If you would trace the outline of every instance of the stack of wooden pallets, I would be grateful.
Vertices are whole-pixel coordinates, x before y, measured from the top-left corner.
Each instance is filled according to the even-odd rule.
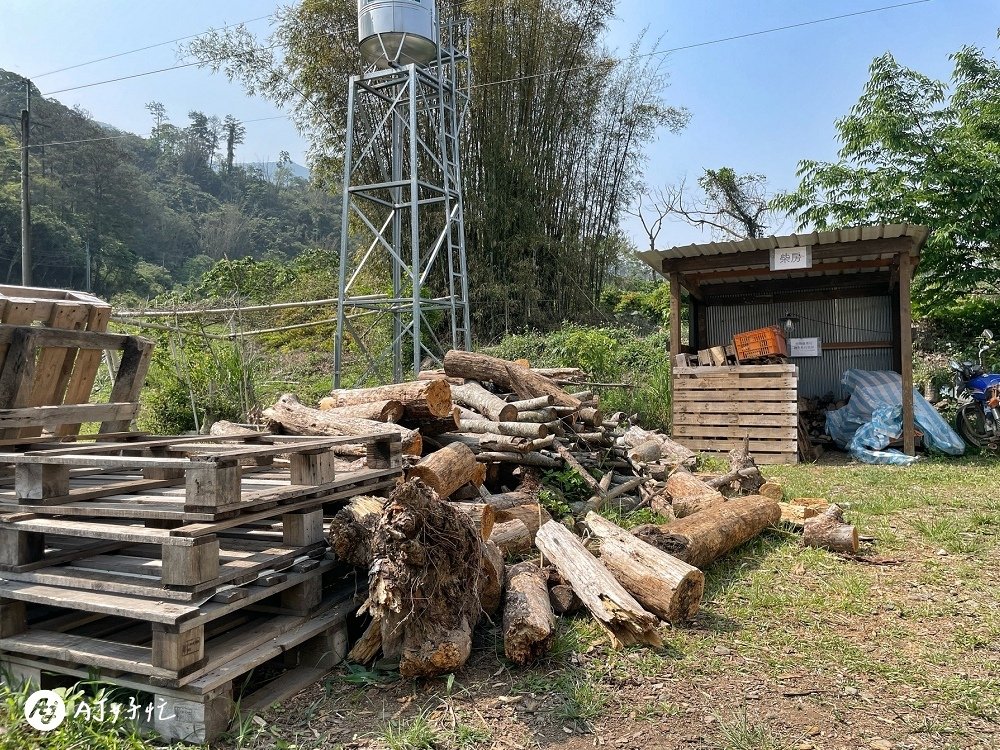
[[[355,606],[353,577],[346,586],[326,548],[324,518],[348,498],[392,487],[401,471],[400,437],[393,433],[371,437],[309,439],[279,436],[114,439],[85,444],[41,445],[23,453],[0,453],[0,462],[15,466],[13,485],[0,493],[0,660],[9,672],[42,684],[47,673],[80,677],[97,668],[105,682],[147,691],[158,707],[156,728],[165,738],[204,741],[218,735],[228,725],[239,680],[253,669],[298,647],[292,659],[308,670],[328,666],[345,643],[344,622]],[[335,454],[363,444],[367,454],[364,468],[351,468]]]

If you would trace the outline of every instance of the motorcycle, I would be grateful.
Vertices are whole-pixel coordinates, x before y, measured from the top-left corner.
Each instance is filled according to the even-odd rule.
[[[980,340],[979,363],[951,361],[950,368],[955,374],[955,395],[960,400],[955,424],[957,432],[970,445],[995,451],[1000,449],[1000,373],[987,373],[983,357],[993,345],[994,334],[988,329],[983,331]]]

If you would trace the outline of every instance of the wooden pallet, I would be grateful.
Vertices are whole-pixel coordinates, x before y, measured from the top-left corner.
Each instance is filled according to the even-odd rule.
[[[35,637],[0,637],[0,666],[13,683],[28,681],[40,687],[54,687],[60,679],[93,680],[96,666],[100,682],[141,693],[139,703],[156,707],[151,723],[165,741],[212,742],[226,731],[238,708],[244,714],[283,699],[315,681],[347,655],[347,624],[357,608],[354,586],[328,589],[322,601],[308,616],[274,615],[267,612],[231,612],[200,621],[204,630],[202,663],[181,678],[151,674],[158,649],[155,629],[139,621],[118,617],[80,617],[78,613],[47,612],[34,625]],[[256,685],[251,675],[273,672],[273,678]]]
[[[774,365],[719,367],[676,367],[673,371],[673,438],[693,451],[724,454],[735,448],[740,448],[746,435],[750,435],[750,452],[759,464],[796,463],[798,457],[797,369],[794,365]]]

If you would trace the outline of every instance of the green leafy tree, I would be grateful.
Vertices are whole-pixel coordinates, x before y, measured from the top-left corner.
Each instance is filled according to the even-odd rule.
[[[929,226],[931,231],[919,269],[915,291],[917,301],[927,308],[962,293],[986,290],[1000,291],[1000,199],[1000,65],[979,48],[966,47],[951,56],[953,71],[949,85],[902,66],[889,53],[873,60],[870,78],[858,103],[836,124],[841,144],[838,161],[830,163],[808,160],[799,163],[799,189],[776,199],[776,206],[795,214],[802,227],[824,228],[875,223],[915,223]]]

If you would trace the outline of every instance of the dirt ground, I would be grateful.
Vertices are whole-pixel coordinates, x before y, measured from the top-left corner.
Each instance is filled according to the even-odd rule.
[[[615,651],[586,613],[561,620],[553,654],[542,663],[523,670],[504,661],[496,627],[480,627],[471,663],[455,677],[411,683],[377,672],[346,668],[243,726],[231,746],[291,748],[563,748],[567,750],[600,747],[651,750],[806,750],[1000,748],[1000,486],[996,459],[927,462],[906,469],[855,465],[840,458],[809,466],[764,469],[784,482],[787,496],[821,496],[844,505],[863,535],[876,537],[856,560],[802,548],[793,529],[774,529],[707,569],[708,588],[699,617],[683,627],[664,628],[664,648]]]

